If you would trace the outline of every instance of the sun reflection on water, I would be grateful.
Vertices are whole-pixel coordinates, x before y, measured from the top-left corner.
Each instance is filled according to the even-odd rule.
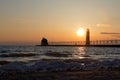
[[[81,47],[77,48],[77,56],[76,57],[80,59],[84,59],[90,57],[87,53],[88,50],[87,47]]]

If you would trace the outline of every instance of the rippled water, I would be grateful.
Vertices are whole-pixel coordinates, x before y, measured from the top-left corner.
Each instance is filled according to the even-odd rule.
[[[34,60],[47,59],[78,59],[89,58],[101,60],[110,59],[108,60],[120,59],[120,48],[114,47],[52,47],[48,46],[44,47],[28,46],[0,46],[0,61],[30,61]]]

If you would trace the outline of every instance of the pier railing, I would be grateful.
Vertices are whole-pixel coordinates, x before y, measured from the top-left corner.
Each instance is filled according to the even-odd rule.
[[[120,45],[120,40],[92,40],[94,41],[90,41],[90,45]],[[69,41],[71,42],[67,41],[69,42],[65,41],[67,42],[49,42],[49,45],[85,45],[86,42],[84,41]]]

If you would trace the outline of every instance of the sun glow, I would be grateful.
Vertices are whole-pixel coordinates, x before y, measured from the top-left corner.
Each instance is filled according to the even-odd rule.
[[[81,29],[78,29],[76,33],[77,33],[78,36],[84,36],[85,35],[85,31],[82,27]]]

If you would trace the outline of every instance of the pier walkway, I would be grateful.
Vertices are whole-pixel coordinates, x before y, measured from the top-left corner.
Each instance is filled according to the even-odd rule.
[[[90,45],[88,46],[99,47],[120,47],[120,40],[96,40],[94,41],[90,41]],[[85,43],[87,42],[83,41],[69,41],[71,42],[67,41],[69,42],[66,41],[64,42],[48,42],[49,45],[47,46],[85,46]]]

